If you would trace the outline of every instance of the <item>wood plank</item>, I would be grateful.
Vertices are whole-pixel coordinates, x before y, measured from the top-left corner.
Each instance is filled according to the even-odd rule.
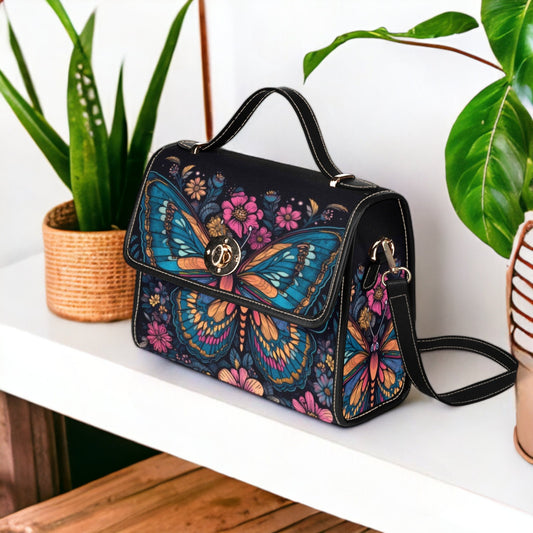
[[[367,529],[331,516],[207,469],[162,453],[50,500],[20,511],[0,520],[0,531],[17,531],[30,530],[34,533],[54,532],[59,533],[144,533],[148,531],[186,533],[204,531],[208,532],[255,533],[282,531],[290,533],[328,531],[361,533]]]
[[[13,527],[23,524],[29,527],[34,527],[37,532],[42,525],[55,524],[58,520],[67,532],[70,524],[74,524],[78,521],[82,522],[87,516],[96,520],[101,510],[114,504],[137,494],[142,494],[152,488],[164,483],[170,478],[179,476],[200,468],[199,466],[162,454],[104,477],[57,497],[35,506],[29,507],[9,516],[0,521],[0,526],[8,524]]]
[[[52,497],[70,488],[70,480],[63,417],[43,408],[0,391],[0,517],[32,504]]]
[[[346,521],[344,521],[339,524],[332,527],[324,531],[324,533],[378,533],[377,531]]]
[[[157,509],[148,509],[142,513],[138,512],[110,528],[105,532],[145,533],[150,526],[160,533],[178,531],[185,533],[201,531],[220,531],[227,530],[256,517],[291,504],[290,501],[252,486],[206,469],[202,469],[189,477],[168,483],[164,490],[172,492],[173,497],[163,500],[159,497]]]
[[[289,504],[262,515],[250,519],[230,529],[227,529],[228,532],[235,533],[263,533],[266,531],[284,531],[289,527],[318,513],[315,509],[299,504],[290,501]]]

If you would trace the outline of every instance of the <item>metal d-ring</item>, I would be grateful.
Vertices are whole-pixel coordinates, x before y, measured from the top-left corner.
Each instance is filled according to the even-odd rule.
[[[405,267],[395,267],[394,269],[390,269],[384,272],[382,276],[382,279],[384,283],[387,281],[387,276],[391,274],[396,275],[400,272],[402,271],[406,272],[407,278],[407,282],[410,283],[412,277],[411,273],[409,269]]]
[[[201,149],[206,145],[202,143],[197,143],[193,145],[192,144],[191,151],[193,155],[197,155]]]

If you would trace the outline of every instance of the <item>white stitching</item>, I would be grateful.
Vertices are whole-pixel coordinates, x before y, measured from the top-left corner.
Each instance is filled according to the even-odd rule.
[[[238,117],[244,112],[248,104],[257,96],[261,94],[261,91],[253,95],[247,100],[243,104],[240,109],[230,120],[219,134],[214,137],[210,142],[203,146],[203,150],[207,150],[213,145],[217,143],[224,135],[227,130],[236,122]],[[228,142],[236,136],[242,129],[261,104],[271,93],[267,91],[249,113],[239,128],[226,140],[224,144]]]
[[[212,146],[217,144],[220,140],[237,120],[251,102],[257,97],[264,93],[255,106],[248,112],[246,117],[238,129],[229,137],[223,142],[225,144],[232,140],[242,129],[264,100],[272,94],[277,92],[284,95],[300,118],[300,123],[305,131],[308,144],[313,154],[314,160],[323,173],[330,178],[334,177],[324,166],[316,150],[313,139],[302,114],[300,110],[299,105],[285,88],[278,88],[278,90],[273,88],[258,91],[245,101],[241,107],[220,132],[211,140],[202,146],[201,151],[209,150]],[[294,91],[309,110],[313,121],[321,141],[326,160],[338,174],[341,172],[331,159],[323,138],[318,122],[311,107],[302,95]],[[361,185],[351,185],[352,188],[370,187],[374,188],[377,185],[359,178],[355,179],[363,184]]]
[[[409,268],[409,260],[408,241],[407,228],[403,210],[402,204],[400,199],[398,197],[398,203],[402,220],[404,233],[405,246],[406,254],[406,267]]]
[[[416,340],[416,336],[413,329],[412,322],[411,314],[409,309],[408,302],[406,295],[402,295],[394,296],[389,299],[391,300],[400,299],[404,300],[409,320],[409,325],[414,348],[416,351],[417,347]],[[417,356],[416,361],[418,366],[421,372],[422,378],[424,382],[433,395],[436,395],[436,393],[430,385],[428,381],[420,360]],[[400,338],[395,317],[394,306],[391,306],[391,308],[397,334],[398,342]],[[408,372],[407,368],[407,364],[405,364],[406,371]],[[403,350],[400,348],[403,355]],[[415,380],[412,382],[416,384]]]
[[[300,123],[305,131],[307,140],[313,154],[315,161],[319,167],[328,177],[332,178],[334,177],[323,165],[317,153],[314,143],[313,139],[310,133],[304,118],[298,106],[298,105],[289,93],[285,91],[283,91],[284,94],[289,101],[293,104],[292,106],[295,111],[298,115],[300,119]],[[318,125],[315,120],[315,125],[320,133]],[[329,161],[333,166],[336,169],[331,160]]]
[[[340,334],[341,332],[341,325],[343,322],[344,290],[345,282],[345,277],[343,274],[342,284],[341,282],[340,300],[339,315],[337,327],[337,341],[335,355],[335,364],[344,369],[344,354],[341,354],[339,348],[341,340]],[[337,413],[337,398],[339,395],[337,390],[334,390],[333,399],[333,415],[337,423],[341,425],[341,421]],[[340,370],[335,365],[335,376],[339,375]],[[335,379],[336,383],[339,383],[339,379]],[[342,359],[342,365],[340,364]]]
[[[311,117],[314,122],[324,150],[326,157],[331,165],[335,170],[338,175],[341,171],[333,162],[329,153],[320,128],[315,114],[308,101],[301,95],[295,91],[296,94],[300,97],[302,102],[306,107],[310,113]]]
[[[444,345],[446,346],[426,347],[421,347],[419,351],[425,352],[447,350],[455,350],[465,352],[469,352],[476,353],[485,357],[497,363],[501,366],[504,366],[498,359],[490,354],[474,348],[469,348],[464,346],[458,345],[457,346],[453,345]]]
[[[455,339],[469,341],[473,340],[477,343],[482,344],[501,353],[505,358],[509,360],[510,358],[509,354],[506,351],[499,347],[481,339],[473,339],[467,336],[453,335],[445,336],[432,337],[424,339],[419,339],[422,343],[426,342],[443,341],[451,340]],[[469,350],[469,348],[463,348],[463,350]]]

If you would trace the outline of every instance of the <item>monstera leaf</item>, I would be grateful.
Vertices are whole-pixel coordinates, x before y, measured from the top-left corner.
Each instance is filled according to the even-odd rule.
[[[492,84],[479,93],[462,111],[451,130],[446,147],[446,172],[449,195],[455,210],[467,227],[502,256],[509,257],[514,236],[518,227],[523,220],[523,211],[533,207],[530,185],[532,174],[532,143],[533,121],[505,78]]]
[[[506,74],[509,82],[523,101],[533,102],[533,7],[530,0],[484,0],[482,4],[482,22],[493,51]]]

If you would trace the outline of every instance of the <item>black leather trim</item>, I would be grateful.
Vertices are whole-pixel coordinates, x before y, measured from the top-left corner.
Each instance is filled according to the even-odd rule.
[[[270,95],[276,93],[282,96],[290,103],[297,115],[303,130],[312,155],[321,172],[331,180],[337,175],[343,174],[333,162],[325,145],[321,131],[313,111],[306,99],[299,93],[293,89],[286,87],[268,87],[260,89],[248,97],[228,122],[213,139],[206,143],[199,143],[198,148],[198,153],[222,147],[234,137],[245,125],[262,102]],[[372,183],[355,177],[349,182],[351,187],[364,188],[378,188]]]
[[[411,380],[419,390],[425,394],[435,398],[448,405],[455,406],[471,404],[494,396],[512,386],[515,381],[517,362],[511,355],[504,350],[494,345],[476,338],[460,336],[444,336],[417,340],[413,317],[411,313],[409,297],[408,282],[402,278],[395,279],[389,278],[386,283],[392,315],[405,368]],[[437,393],[431,385],[422,363],[421,351],[454,350],[473,352],[491,359],[505,368],[504,372],[498,375],[446,393]]]

